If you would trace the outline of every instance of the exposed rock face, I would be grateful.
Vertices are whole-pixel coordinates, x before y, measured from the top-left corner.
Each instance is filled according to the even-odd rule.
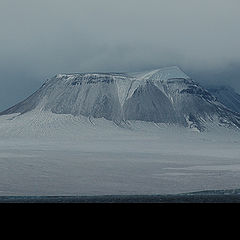
[[[216,124],[222,124],[240,127],[240,114],[235,113],[216,100],[216,97],[193,81],[183,72],[177,67],[172,67],[155,70],[150,72],[132,73],[125,74],[121,73],[92,73],[70,74],[60,74],[45,82],[40,89],[28,98],[20,103],[1,113],[1,115],[15,113],[20,113],[22,114],[37,108],[41,111],[51,111],[58,114],[64,114],[81,115],[96,118],[103,118],[117,122],[132,120],[136,120],[160,123],[178,124],[178,125],[195,127],[200,130],[204,130],[204,122],[209,121],[216,122]]]
[[[171,123],[177,123],[177,116],[174,110],[173,105],[167,96],[156,86],[151,82],[147,82],[146,84],[138,87],[134,92],[131,97],[127,99],[123,106],[124,118],[128,120],[133,120],[152,121],[158,123],[158,122]]]

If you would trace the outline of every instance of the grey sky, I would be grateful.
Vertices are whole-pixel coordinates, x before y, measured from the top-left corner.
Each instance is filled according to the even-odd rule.
[[[66,72],[105,71],[136,71],[174,65],[180,66],[185,72],[199,82],[228,83],[240,93],[240,33],[239,28],[240,16],[239,12],[240,6],[240,0],[120,0],[0,0],[0,81],[1,85],[0,92],[0,111],[29,95],[41,85],[43,81],[57,73]]]

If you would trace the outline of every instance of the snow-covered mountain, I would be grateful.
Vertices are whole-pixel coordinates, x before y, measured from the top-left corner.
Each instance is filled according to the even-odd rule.
[[[236,127],[240,128],[240,114],[230,110],[222,104],[208,91],[195,82],[177,67],[169,67],[146,72],[132,73],[87,73],[65,74],[59,74],[54,77],[43,84],[41,88],[25,100],[10,108],[0,113],[0,115],[4,115],[16,113],[24,114],[33,110],[44,111],[60,114],[70,114],[74,116],[83,116],[91,118],[104,118],[113,122],[119,125],[120,124],[138,120],[148,122],[173,124],[188,127],[193,127],[201,131],[205,129],[205,125],[209,122],[220,125]]]
[[[239,162],[240,150],[240,131],[235,130],[240,124],[240,116],[217,101],[213,95],[195,82],[177,67],[172,67],[147,72],[133,73],[100,73],[60,74],[47,81],[41,88],[28,98],[0,114],[0,196],[75,196],[116,195],[170,194],[223,189],[239,189],[240,175],[240,166]],[[219,127],[220,125],[233,127]]]
[[[208,90],[210,93],[216,97],[217,101],[221,102],[223,104],[233,111],[236,112],[240,113],[240,95],[234,91],[235,90],[231,88],[226,86],[219,86],[221,87],[209,88]]]

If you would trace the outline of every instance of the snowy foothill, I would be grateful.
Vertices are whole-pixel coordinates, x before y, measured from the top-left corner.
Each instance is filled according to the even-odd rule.
[[[206,190],[235,189],[240,187],[240,133],[235,130],[209,124],[208,131],[200,132],[193,129],[166,124],[160,124],[138,121],[130,121],[124,126],[118,126],[111,121],[104,119],[91,119],[81,116],[73,116],[69,114],[56,114],[44,111],[32,111],[21,115],[17,114],[0,116],[0,195],[78,195],[105,195],[167,194],[181,193]]]

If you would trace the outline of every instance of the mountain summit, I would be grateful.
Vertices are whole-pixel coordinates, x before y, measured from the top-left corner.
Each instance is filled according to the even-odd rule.
[[[240,115],[226,107],[222,103],[218,102],[215,96],[195,82],[178,67],[168,67],[145,72],[131,73],[87,73],[59,74],[44,83],[41,88],[25,100],[10,108],[0,113],[2,115],[17,113],[22,114],[33,110],[44,111],[49,111],[58,114],[70,114],[76,116],[81,115],[94,118],[104,118],[119,124],[123,122],[133,121],[137,120],[158,123],[163,123],[179,125],[187,127],[193,127],[199,130],[204,130],[207,122],[209,122],[220,125],[231,126],[240,128]]]

